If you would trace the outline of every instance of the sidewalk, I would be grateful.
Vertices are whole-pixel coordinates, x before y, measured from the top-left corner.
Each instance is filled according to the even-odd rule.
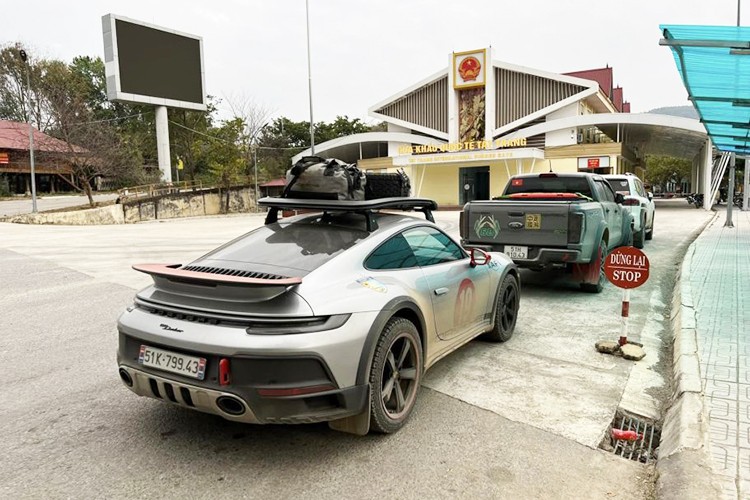
[[[688,251],[685,264],[689,269],[683,269],[683,277],[687,279],[695,312],[697,343],[704,400],[704,411],[708,417],[708,444],[715,481],[722,487],[722,499],[750,499],[750,212],[733,211],[734,228],[725,228],[726,207],[720,206],[718,215],[696,240]]]

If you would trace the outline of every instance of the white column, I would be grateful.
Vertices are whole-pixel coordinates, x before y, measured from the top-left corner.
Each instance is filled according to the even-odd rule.
[[[712,200],[710,200],[712,169],[712,143],[709,137],[706,141],[705,149],[705,153],[703,165],[703,179],[701,187],[701,192],[703,193],[704,199],[703,208],[710,211],[712,204]]]
[[[745,162],[744,171],[743,197],[743,202],[742,211],[748,211],[750,208],[748,206],[750,191],[750,172],[748,172],[748,161],[749,157],[744,157]],[[728,201],[731,202],[731,200]]]
[[[491,143],[493,139],[493,133],[496,126],[495,119],[497,102],[496,104],[495,81],[494,68],[492,62],[492,48],[491,46],[486,49],[485,72],[485,140]]]
[[[448,100],[448,142],[450,143],[458,141],[459,129],[458,104],[458,93],[454,88],[453,53],[449,53],[448,90],[448,94],[446,97]]]
[[[162,181],[170,183],[172,180],[169,139],[168,120],[168,114],[166,106],[156,106],[155,113],[156,133],[158,160],[159,168],[162,174]]]

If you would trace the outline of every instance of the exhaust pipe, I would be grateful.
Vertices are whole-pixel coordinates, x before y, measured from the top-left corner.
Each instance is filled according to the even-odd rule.
[[[132,387],[133,386],[133,382],[132,378],[128,372],[123,368],[119,368],[119,373],[120,377],[124,384],[128,386],[128,387]]]
[[[239,416],[245,413],[246,409],[244,404],[238,399],[234,397],[228,396],[222,396],[216,399],[216,404],[221,411],[227,414],[234,416]]]

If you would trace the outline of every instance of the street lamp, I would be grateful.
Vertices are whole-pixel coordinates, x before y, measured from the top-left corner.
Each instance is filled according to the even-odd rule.
[[[19,50],[19,55],[24,64],[26,73],[27,93],[26,105],[28,110],[27,119],[29,134],[30,171],[31,179],[32,207],[32,212],[37,213],[36,185],[35,180],[35,168],[34,147],[33,128],[31,120],[32,113],[31,102],[31,92],[29,72],[27,61],[27,53],[22,49]]]

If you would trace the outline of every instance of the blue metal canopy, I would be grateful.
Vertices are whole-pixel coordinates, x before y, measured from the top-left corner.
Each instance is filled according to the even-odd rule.
[[[659,44],[671,47],[678,70],[691,100],[716,148],[721,151],[734,152],[743,155],[750,154],[750,27],[715,26],[660,25],[664,37]]]

